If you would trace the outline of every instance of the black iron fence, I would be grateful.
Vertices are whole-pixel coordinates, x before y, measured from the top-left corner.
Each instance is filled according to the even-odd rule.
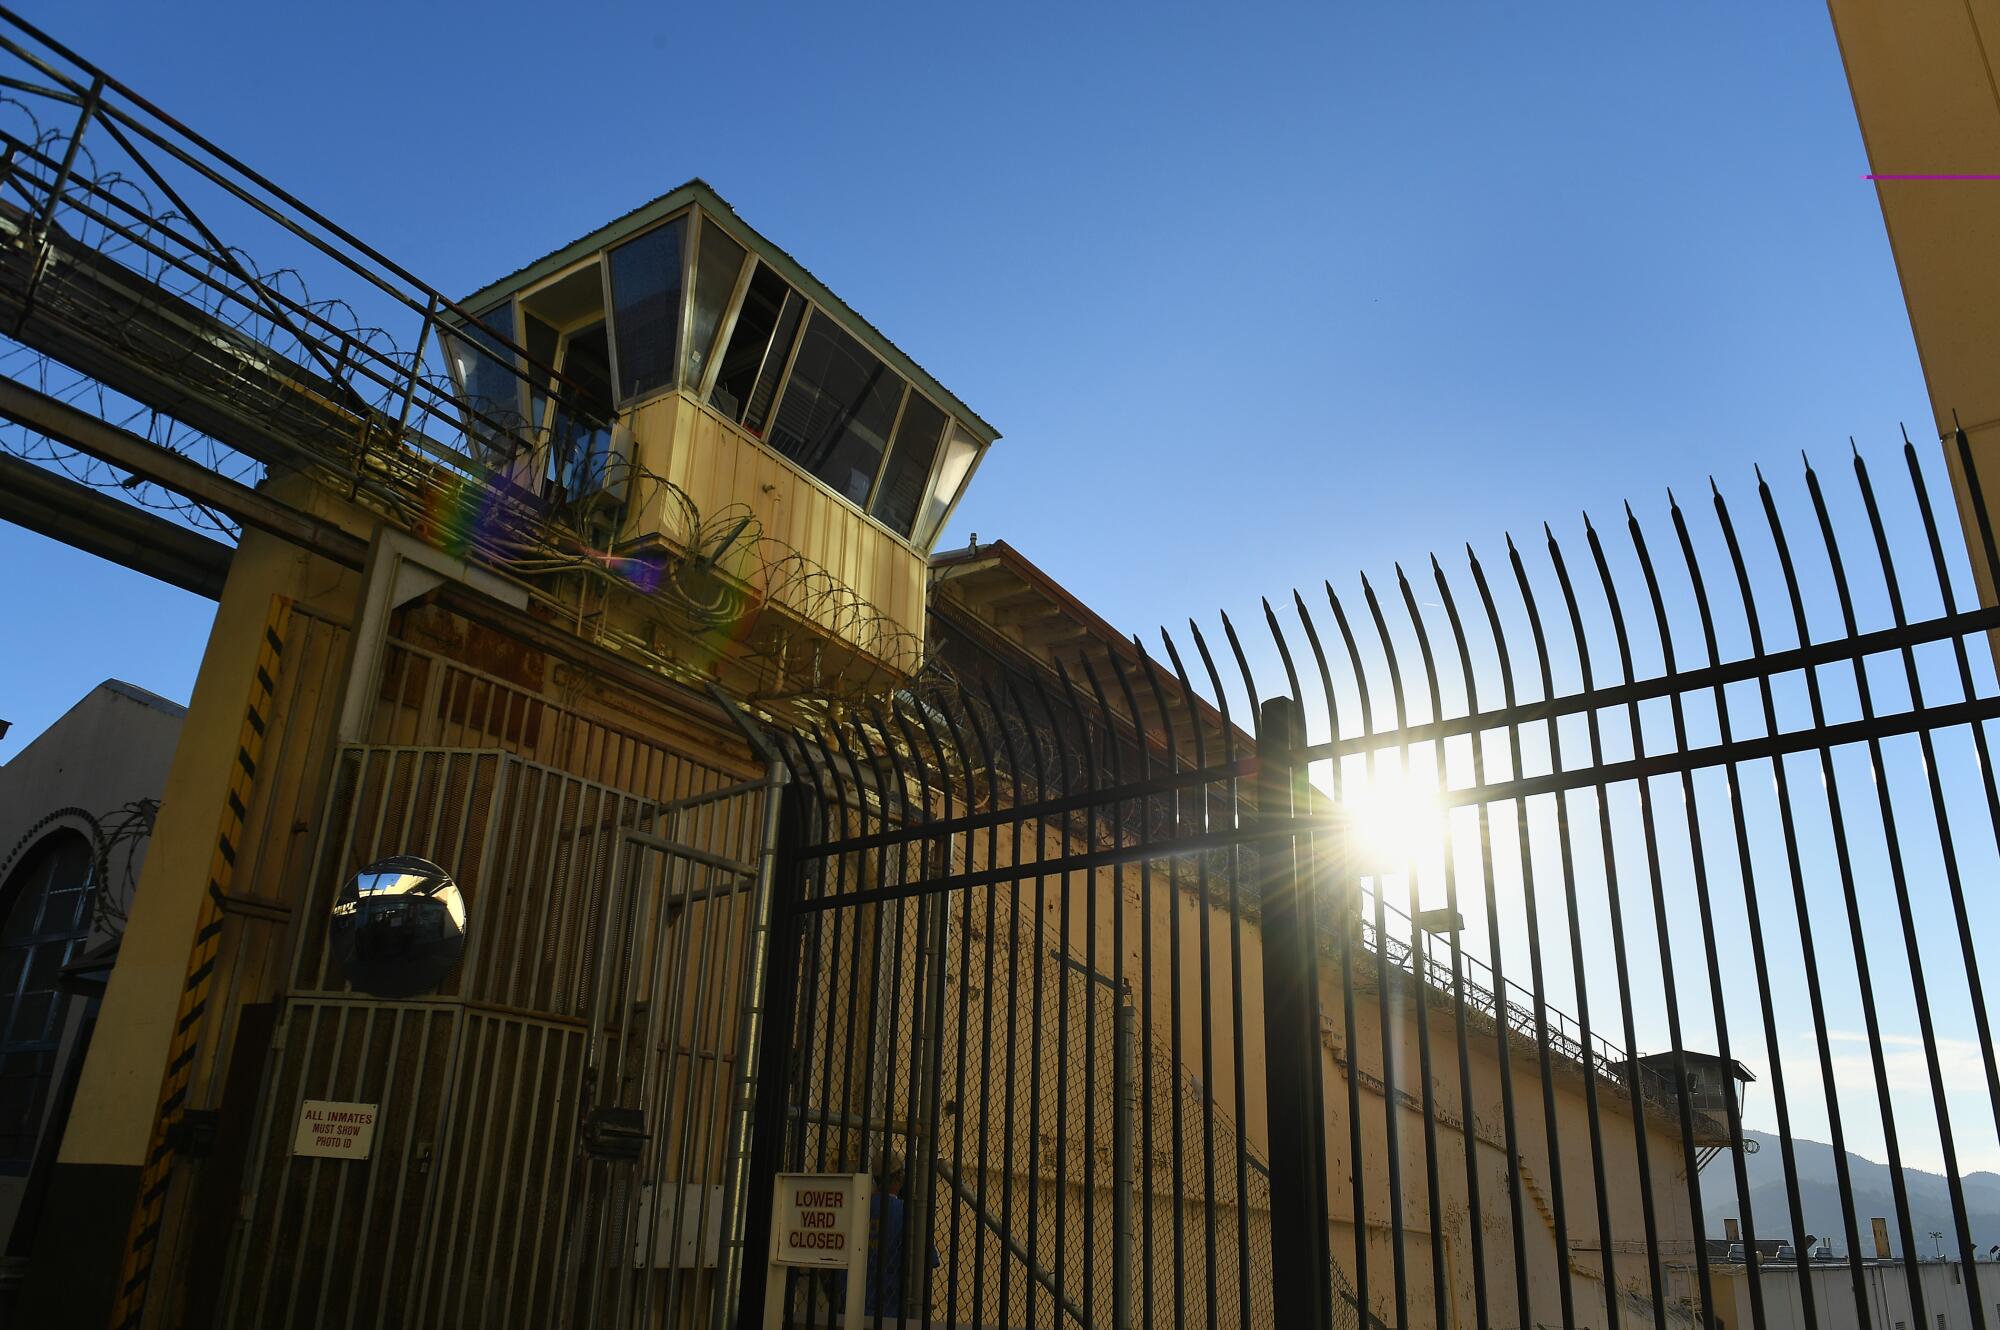
[[[1785,497],[1761,476],[1749,505],[1669,503],[1665,537],[1585,525],[1576,557],[1555,539],[1376,589],[1266,610],[1267,643],[1235,628],[1089,649],[1040,684],[907,694],[789,745],[802,816],[774,965],[798,1016],[781,1038],[784,1119],[770,1122],[776,1168],[869,1172],[900,1190],[908,1231],[872,1315],[983,1325],[1319,1324],[1604,1326],[1985,1324],[2000,1290],[2000,1216],[1973,1169],[2000,1157],[2000,1092],[1980,971],[2000,842],[1989,728],[2000,708],[1977,585],[2000,571],[1987,510],[1962,436],[1946,441],[1970,540],[1940,520],[1935,463],[1907,445],[1889,485],[1858,457],[1837,486],[1807,467]],[[798,1323],[829,1323],[827,1290],[801,1281],[787,1295]]]

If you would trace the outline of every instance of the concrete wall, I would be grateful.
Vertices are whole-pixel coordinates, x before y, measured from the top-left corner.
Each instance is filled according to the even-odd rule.
[[[1804,1313],[1804,1286],[1809,1286],[1819,1330],[1858,1330],[1865,1324],[1876,1330],[1970,1330],[1974,1324],[1967,1301],[1972,1282],[1958,1262],[1925,1261],[1920,1268],[1924,1316],[1920,1325],[1910,1301],[1907,1269],[1900,1263],[1870,1261],[1862,1269],[1866,1322],[1857,1308],[1851,1272],[1845,1262],[1810,1263],[1806,1266],[1764,1264],[1758,1271],[1766,1330],[1802,1330],[1807,1324]],[[1740,1263],[1711,1266],[1711,1279],[1719,1330],[1755,1325],[1748,1268]],[[1989,1326],[2000,1312],[2000,1263],[1980,1263],[1973,1268]]]
[[[1356,952],[1354,1039],[1348,1039],[1340,971],[1331,939],[1322,947],[1320,999],[1330,1208],[1335,1256],[1350,1286],[1360,1280],[1355,1230],[1364,1233],[1372,1313],[1394,1324],[1395,1230],[1400,1216],[1410,1323],[1455,1326],[1477,1325],[1473,1271],[1482,1270],[1489,1294],[1487,1325],[1521,1324],[1515,1278],[1516,1238],[1527,1269],[1529,1323],[1562,1324],[1562,1272],[1568,1268],[1576,1326],[1604,1327],[1607,1299],[1620,1303],[1620,1321],[1651,1320],[1644,1177],[1652,1192],[1652,1234],[1661,1257],[1670,1324],[1689,1324],[1699,1305],[1690,1266],[1696,1237],[1678,1121],[1654,1105],[1636,1123],[1630,1102],[1616,1085],[1554,1055],[1546,1088],[1533,1041],[1515,1034],[1503,1046],[1514,1106],[1514,1135],[1509,1145],[1502,1089],[1503,1045],[1490,1018],[1469,1010],[1464,1047],[1473,1111],[1469,1128],[1463,1117],[1457,1025],[1448,995],[1433,990],[1424,1002],[1406,976],[1383,998],[1371,956]],[[1038,898],[1032,877],[1002,891],[1016,918],[1034,920],[1092,972],[1125,977],[1136,1003],[1150,986],[1149,1037],[1169,1054],[1173,1012],[1180,1012],[1180,1064],[1213,1098],[1217,1123],[1275,1169],[1286,1163],[1268,1139],[1263,1037],[1262,936],[1254,911],[1235,923],[1220,879],[1207,903],[1156,867],[1050,877]],[[1426,1142],[1421,1040],[1430,1044],[1435,1158]],[[1602,1169],[1612,1252],[1607,1263],[1598,1218],[1596,1176]],[[1361,1149],[1357,1158],[1350,1133],[1349,1076],[1359,1092]],[[996,1087],[981,1087],[975,1074],[964,1089],[967,1101],[999,1102]],[[1442,1263],[1447,1306],[1434,1308],[1432,1260]],[[1359,1168],[1366,1208],[1357,1225],[1351,1179]],[[1401,1204],[1391,1204],[1390,1158],[1399,1163]],[[1108,1158],[1108,1110],[1091,1147]],[[1480,1195],[1475,1211],[1467,1181],[1467,1140]],[[1518,1177],[1522,1221],[1516,1228],[1509,1196]],[[1243,1072],[1240,1103],[1236,1075],[1239,1002]],[[1113,917],[1121,908],[1123,953],[1113,950]],[[1022,1030],[1021,1040],[1051,1040],[1055,1029]],[[1204,1023],[1212,1045],[1205,1076],[1201,1058]],[[1234,1206],[1233,1184],[1218,1190],[1218,1204]],[[996,859],[1012,859],[1011,841],[1000,838]],[[1394,1074],[1384,1074],[1384,1022]],[[1051,832],[1040,847],[1046,857],[1059,852]],[[1072,1017],[1072,1042],[1084,1037],[1084,1022]],[[1428,1191],[1433,1170],[1439,1182],[1435,1212]],[[984,913],[976,891],[962,908]],[[1206,966],[1210,998],[1203,1008],[1201,977]],[[1192,1209],[1183,1222],[1200,1226],[1208,1220]],[[1097,1060],[1108,1060],[1099,1022]],[[1020,857],[1025,865],[1034,853],[1032,834]],[[1179,957],[1178,1004],[1171,959]],[[1591,1091],[1599,1130],[1592,1133]]]
[[[97,843],[116,824],[118,811],[137,800],[159,799],[185,711],[183,707],[129,684],[109,679],[90,692],[0,769],[0,880],[45,837],[70,828]],[[98,885],[111,915],[100,915],[83,950],[102,946],[118,932],[117,918],[130,907],[129,888],[143,863],[145,840],[121,839],[108,853],[107,880]],[[27,1178],[0,1176],[0,1251],[8,1245]],[[57,1059],[58,1077],[73,1059],[88,1003],[73,998],[68,1002]],[[62,1128],[44,1121],[43,1132]]]

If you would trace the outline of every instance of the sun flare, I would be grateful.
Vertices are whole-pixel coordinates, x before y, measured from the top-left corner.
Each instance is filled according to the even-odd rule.
[[[1351,780],[1345,784],[1339,806],[1347,824],[1355,868],[1365,875],[1400,871],[1439,842],[1445,827],[1444,813],[1432,786],[1399,769],[1383,767],[1364,780]]]

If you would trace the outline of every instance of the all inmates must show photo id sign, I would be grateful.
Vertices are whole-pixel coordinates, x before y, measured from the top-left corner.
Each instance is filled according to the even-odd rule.
[[[766,1326],[778,1326],[782,1320],[787,1268],[804,1268],[845,1271],[845,1325],[859,1325],[867,1261],[873,1180],[865,1174],[778,1174],[774,1182],[772,1232],[766,1304]]]
[[[302,1105],[292,1148],[293,1155],[301,1156],[365,1160],[370,1156],[378,1111],[378,1104],[316,1100],[305,1100]]]

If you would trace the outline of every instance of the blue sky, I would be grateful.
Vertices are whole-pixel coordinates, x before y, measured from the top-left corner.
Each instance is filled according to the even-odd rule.
[[[1408,567],[1471,542],[1492,561],[1548,517],[1569,540],[1583,509],[1612,526],[1623,499],[1662,524],[1666,487],[1698,497],[1713,473],[1745,514],[1754,461],[1794,478],[1801,448],[1843,482],[1850,434],[1879,470],[1897,467],[1898,423],[1928,434],[1924,387],[1828,17],[1818,5],[1542,6],[824,6],[139,4],[25,4],[29,18],[440,287],[464,293],[694,175],[704,178],[1003,432],[943,543],[1006,538],[1123,629],[1254,611],[1259,596]],[[17,627],[0,659],[1,760],[107,675],[185,700],[205,637],[208,604],[11,527],[0,527],[0,617]]]
[[[946,539],[1005,537],[1120,626],[1143,630],[1291,587],[1533,529],[1540,521],[1748,475],[1749,463],[1886,443],[1926,414],[1921,378],[1829,21],[1817,6],[1689,6],[1638,14],[1601,6],[1333,6],[1202,8],[567,5],[553,29],[541,5],[153,6],[102,0],[89,6],[29,3],[29,17],[445,289],[465,292],[692,175],[701,175],[1003,431]],[[61,626],[0,667],[3,757],[107,673],[184,697],[203,635],[203,605],[10,528],[0,534],[8,618]]]

